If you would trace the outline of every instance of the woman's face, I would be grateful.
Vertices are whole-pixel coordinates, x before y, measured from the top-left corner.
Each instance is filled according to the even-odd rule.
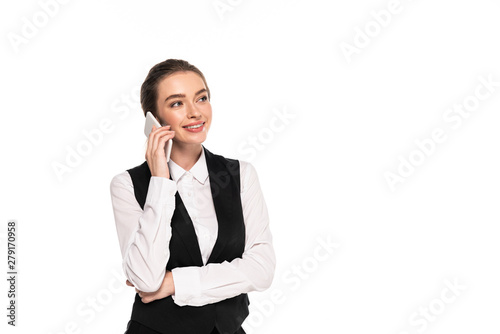
[[[158,87],[158,94],[157,107],[159,118],[165,123],[161,125],[171,125],[171,130],[175,131],[174,142],[189,144],[199,144],[205,141],[210,127],[212,115],[211,105],[208,99],[207,89],[201,77],[194,72],[189,71],[185,72],[177,72],[170,75],[159,82]]]

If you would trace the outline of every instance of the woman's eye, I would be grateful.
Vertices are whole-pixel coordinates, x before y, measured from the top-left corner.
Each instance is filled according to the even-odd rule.
[[[208,100],[208,97],[206,96],[202,96],[199,100],[199,101],[204,102]]]
[[[171,107],[174,108],[172,107],[177,107],[181,105],[181,103],[182,102],[178,101],[173,103],[169,106]]]

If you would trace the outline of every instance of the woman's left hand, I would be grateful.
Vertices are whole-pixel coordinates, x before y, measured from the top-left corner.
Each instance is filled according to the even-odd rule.
[[[135,289],[141,298],[142,303],[148,303],[153,301],[159,299],[165,298],[175,293],[175,289],[174,285],[173,278],[171,271],[166,271],[163,282],[158,290],[154,292],[143,292],[137,289]],[[126,283],[128,285],[134,287],[134,286],[131,282],[127,280]]]

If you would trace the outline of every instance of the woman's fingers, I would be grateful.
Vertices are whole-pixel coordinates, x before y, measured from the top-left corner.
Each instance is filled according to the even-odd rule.
[[[170,130],[170,126],[167,126],[156,129],[159,131],[154,130],[151,132],[148,141],[148,149],[147,151],[150,157],[159,152],[160,149],[165,147],[160,145],[161,144],[160,140],[166,136],[167,136],[166,140],[174,137],[175,133],[175,132]]]
[[[146,293],[141,291],[136,288],[135,290],[137,294],[138,294],[141,299],[142,302],[144,303],[148,303],[156,299],[156,298],[152,297],[156,294],[154,293]]]
[[[153,129],[150,134],[148,140],[148,144],[146,152],[146,159],[150,168],[152,176],[163,176],[168,178],[169,174],[167,162],[165,154],[165,144],[167,140],[171,139],[175,136],[175,132],[170,130],[170,126],[168,125],[163,127],[157,128],[153,125]]]
[[[157,129],[155,125],[153,125],[153,129],[149,135],[148,140],[148,149],[147,151],[150,157],[156,149],[158,144],[158,134],[165,133],[165,131],[169,130],[169,126],[162,127],[158,128]]]

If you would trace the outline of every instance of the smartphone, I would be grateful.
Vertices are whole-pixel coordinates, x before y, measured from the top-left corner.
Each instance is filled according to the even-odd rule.
[[[146,118],[144,130],[146,137],[148,137],[152,130],[153,125],[157,126],[155,127],[157,128],[161,127],[160,123],[159,123],[150,111],[149,110],[146,114]],[[168,162],[169,161],[172,147],[172,139],[169,139],[165,145],[165,153],[167,161]]]

